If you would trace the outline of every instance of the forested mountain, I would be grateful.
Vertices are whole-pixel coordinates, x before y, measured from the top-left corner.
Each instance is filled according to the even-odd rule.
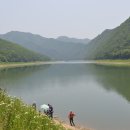
[[[34,52],[24,48],[25,47],[22,47],[19,45],[9,42],[5,40],[0,39],[0,62],[23,62],[34,61],[38,61],[49,60],[48,57],[40,55],[40,54]]]
[[[86,53],[86,59],[129,59],[130,57],[130,18],[123,23],[119,26],[118,27],[111,30],[105,30],[102,34],[98,36],[94,39],[87,45]]]
[[[64,42],[56,39],[50,38],[46,38],[39,35],[33,35],[35,34],[21,32],[15,31],[11,31],[11,32],[1,35],[0,36],[3,39],[5,39],[12,42],[22,45],[22,46],[37,52],[43,54],[44,54],[52,58],[52,59],[63,60],[76,60],[83,59],[86,45],[85,44],[69,42]]]
[[[65,42],[70,42],[77,43],[88,44],[90,41],[90,39],[86,38],[84,39],[72,38],[65,36],[59,36],[57,39],[57,40]]]

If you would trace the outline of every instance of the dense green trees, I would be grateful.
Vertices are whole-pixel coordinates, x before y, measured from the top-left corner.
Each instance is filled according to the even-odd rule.
[[[35,61],[39,61],[48,60],[49,58],[45,56],[41,55],[29,50],[25,49],[25,48],[13,43],[0,39],[0,62],[22,62]]]
[[[87,47],[87,54],[86,58],[89,59],[129,59],[130,57],[130,18],[128,19],[118,27],[114,29],[110,30],[105,30],[102,34],[98,36],[90,42],[88,46]]]

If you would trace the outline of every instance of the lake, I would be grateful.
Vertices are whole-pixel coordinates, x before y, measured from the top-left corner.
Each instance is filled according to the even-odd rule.
[[[45,104],[52,104],[54,108],[54,115],[59,117],[63,120],[68,121],[67,116],[69,111],[71,110],[75,112],[76,116],[74,120],[76,125],[81,125],[92,128],[96,130],[130,130],[130,122],[129,124],[130,118],[130,67],[120,67],[104,66],[92,64],[71,64],[73,63],[65,64],[59,64],[47,65],[31,67],[0,69],[0,87],[6,89],[10,95],[22,98],[23,101],[29,104],[36,102],[40,110],[40,105]]]

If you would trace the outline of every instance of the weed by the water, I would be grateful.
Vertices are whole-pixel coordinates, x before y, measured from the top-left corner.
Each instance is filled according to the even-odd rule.
[[[8,96],[6,92],[0,89],[0,130],[64,130],[66,129],[61,126],[62,125],[58,125],[53,122],[53,120],[49,119],[47,116],[40,114],[34,109],[30,106],[25,104],[19,99],[15,97],[12,97]]]

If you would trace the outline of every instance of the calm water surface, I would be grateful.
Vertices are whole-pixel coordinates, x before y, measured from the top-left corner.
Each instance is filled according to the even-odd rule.
[[[130,71],[130,67],[116,67],[100,66],[92,64],[58,64],[54,65],[46,65],[38,67],[26,67],[22,68],[2,69],[0,71],[0,87],[6,88],[9,94],[14,96],[21,97],[26,103],[31,104],[35,101],[38,107],[42,104],[47,104],[49,103],[53,105],[54,109],[54,115],[58,115],[62,120],[68,121],[67,117],[67,113],[71,110],[76,113],[75,122],[77,124],[81,124],[85,126],[93,128],[97,130],[129,130],[130,128]]]

